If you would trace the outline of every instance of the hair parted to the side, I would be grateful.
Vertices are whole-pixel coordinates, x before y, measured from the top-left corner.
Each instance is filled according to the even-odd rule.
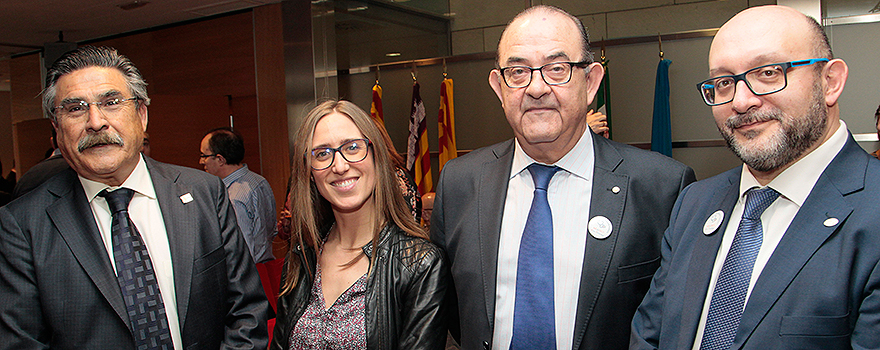
[[[558,7],[549,5],[537,5],[526,9],[525,9],[508,22],[503,31],[501,37],[503,38],[512,23],[517,20],[525,16],[540,12],[545,13],[554,13],[559,14],[571,20],[575,25],[577,27],[582,44],[582,56],[581,60],[589,64],[594,62],[594,57],[590,47],[589,33],[581,20]],[[500,65],[501,64],[498,50],[496,50],[496,68],[501,68]]]
[[[373,230],[372,245],[376,245],[382,229],[389,222],[393,222],[409,235],[428,239],[428,235],[423,228],[414,221],[400,190],[395,173],[395,169],[389,154],[389,148],[379,129],[366,112],[349,101],[339,100],[330,100],[321,103],[310,111],[302,121],[296,133],[292,161],[290,192],[291,232],[290,249],[286,263],[287,267],[281,290],[281,296],[290,293],[299,283],[300,270],[309,266],[302,266],[302,261],[295,250],[299,247],[304,250],[308,247],[317,252],[322,241],[322,230],[327,230],[334,219],[330,203],[320,195],[312,177],[311,159],[308,155],[310,151],[316,126],[321,119],[329,114],[338,113],[350,118],[363,135],[372,142],[372,150],[369,156],[374,160],[376,184],[371,200],[375,203],[376,226]],[[369,266],[374,266],[375,253]],[[315,271],[306,271],[306,275],[310,276]]]
[[[133,97],[137,97],[139,102],[149,106],[150,102],[146,88],[147,84],[139,71],[127,57],[118,53],[116,49],[109,47],[84,46],[64,54],[46,71],[46,87],[43,92],[42,97],[43,109],[46,117],[54,121],[56,116],[54,106],[56,95],[56,83],[63,76],[78,70],[93,67],[114,68],[119,70],[125,78],[128,87]]]
[[[223,156],[227,164],[232,165],[236,165],[241,164],[244,158],[245,151],[243,138],[239,132],[229,127],[221,127],[210,130],[206,135],[212,135],[209,139],[208,144],[211,153],[219,154]]]

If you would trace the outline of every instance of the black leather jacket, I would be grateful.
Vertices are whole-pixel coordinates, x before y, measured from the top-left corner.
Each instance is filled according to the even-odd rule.
[[[446,340],[444,296],[446,292],[448,277],[448,268],[444,263],[439,248],[424,239],[408,236],[394,224],[389,224],[381,232],[376,255],[376,265],[367,280],[365,305],[367,349],[444,349]],[[307,307],[314,279],[312,275],[306,276],[305,269],[300,269],[300,282],[290,294],[279,297],[276,323],[270,350],[288,349],[290,332]],[[315,271],[316,254],[311,248],[304,251],[298,247],[288,258],[301,258],[311,271]],[[362,248],[369,259],[374,252],[372,243]]]

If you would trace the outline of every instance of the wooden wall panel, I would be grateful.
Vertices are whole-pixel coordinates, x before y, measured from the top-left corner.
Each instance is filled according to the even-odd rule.
[[[184,95],[165,95],[155,94],[150,96],[153,102],[149,108],[149,118],[147,130],[150,134],[151,146],[151,157],[160,161],[200,169],[204,168],[199,164],[200,144],[201,140],[209,125],[228,126],[228,116],[230,111],[226,96]]]
[[[281,3],[254,8],[254,36],[256,40],[254,44],[256,73],[257,105],[260,147],[259,152],[262,168],[260,172],[269,182],[276,198],[276,208],[281,208],[284,204],[288,178],[290,174],[290,167],[288,151],[288,121],[286,109],[282,12]]]

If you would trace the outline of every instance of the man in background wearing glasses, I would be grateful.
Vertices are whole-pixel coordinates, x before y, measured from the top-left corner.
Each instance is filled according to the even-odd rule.
[[[815,20],[785,6],[768,6],[748,9],[737,14],[718,31],[709,50],[709,79],[697,85],[704,100],[710,106],[720,133],[745,165],[692,185],[681,194],[664,237],[662,262],[649,291],[633,320],[631,349],[880,349],[880,216],[878,210],[880,163],[859,147],[839,116],[838,101],[849,73],[846,63],[833,57],[826,34]]]
[[[207,132],[200,144],[200,162],[204,167],[206,172],[221,178],[226,188],[236,214],[238,225],[248,245],[250,252],[255,263],[261,263],[273,260],[272,242],[277,233],[274,196],[271,188],[266,179],[251,170],[243,163],[245,150],[243,139],[239,133],[228,127],[214,129]]]
[[[431,222],[432,240],[444,249],[449,259],[455,287],[449,297],[458,305],[451,333],[460,335],[462,349],[627,349],[630,320],[648,287],[650,278],[659,265],[661,237],[674,202],[681,190],[695,179],[692,169],[667,157],[614,142],[593,134],[587,124],[588,109],[604,73],[600,64],[592,61],[586,30],[578,19],[555,7],[539,6],[525,10],[510,22],[501,37],[496,68],[489,73],[489,83],[498,96],[516,139],[483,148],[448,162],[441,173]],[[535,185],[534,178],[543,178],[550,183]]]
[[[221,180],[197,170],[159,163],[141,155],[149,102],[143,77],[131,61],[111,48],[84,47],[66,54],[48,69],[43,101],[44,111],[56,129],[58,146],[71,167],[0,210],[0,349],[218,349],[222,348],[265,349],[269,343],[266,325],[268,304]]]

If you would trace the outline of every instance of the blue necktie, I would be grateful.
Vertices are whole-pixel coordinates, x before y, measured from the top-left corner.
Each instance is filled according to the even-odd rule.
[[[106,199],[112,215],[112,235],[113,253],[117,271],[117,277],[132,329],[131,328],[137,350],[168,349],[173,349],[169,328],[159,288],[147,249],[128,213],[128,205],[135,191],[125,188],[121,188],[111,192],[104,190],[98,194]]]
[[[547,188],[552,177],[561,168],[534,163],[528,167],[535,184],[534,196],[522,236],[518,258],[512,340],[510,349],[556,349],[555,328],[553,254],[553,222],[547,195]]]
[[[746,194],[747,198],[743,215],[738,227],[731,247],[721,269],[711,300],[700,350],[717,350],[728,349],[732,343],[739,325],[745,303],[746,296],[755,261],[761,246],[763,238],[763,232],[761,220],[762,213],[781,195],[770,187],[760,189],[750,189]]]

